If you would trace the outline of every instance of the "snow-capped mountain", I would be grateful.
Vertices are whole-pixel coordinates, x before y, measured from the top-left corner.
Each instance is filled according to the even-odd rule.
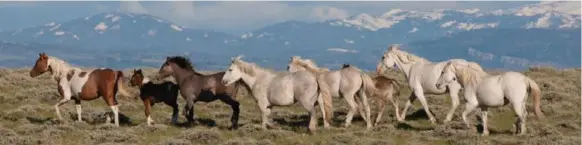
[[[141,14],[114,12],[112,13],[104,13],[75,19],[65,22],[50,22],[40,26],[13,31],[0,32],[0,39],[5,40],[21,42],[31,42],[49,44],[57,44],[80,47],[82,49],[147,49],[149,48],[162,49],[169,47],[176,49],[194,49],[200,47],[221,47],[231,41],[236,42],[236,40],[231,40],[231,36],[225,33],[185,28],[156,16]]]
[[[581,22],[579,2],[574,7],[571,2],[543,2],[516,8],[487,11],[476,9],[453,10],[446,9],[423,11],[392,9],[380,15],[360,14],[346,18],[312,23],[297,21],[288,21],[271,25],[237,36],[219,32],[186,28],[155,16],[144,14],[120,13],[121,12],[104,13],[63,22],[50,22],[39,26],[18,30],[4,31],[0,32],[0,40],[25,43],[33,43],[64,46],[90,52],[102,52],[106,54],[113,52],[124,52],[124,55],[135,57],[127,61],[134,61],[141,65],[152,65],[157,66],[159,62],[147,63],[143,61],[144,56],[149,60],[168,54],[181,54],[186,53],[194,57],[193,61],[215,66],[227,65],[226,57],[239,54],[245,55],[247,59],[270,67],[282,69],[290,56],[297,55],[314,58],[320,65],[335,68],[346,62],[352,63],[364,68],[373,69],[386,46],[393,44],[407,44],[412,52],[435,61],[458,57],[484,62],[489,58],[481,54],[490,54],[502,58],[506,61],[484,63],[486,67],[526,67],[538,64],[549,64],[562,67],[580,66],[579,61],[573,62],[580,55],[556,56],[547,56],[543,52],[547,49],[561,49],[557,52],[567,52],[581,54],[572,51],[580,48],[580,30]],[[428,56],[436,51],[427,49],[447,49],[456,55],[434,53],[440,56]],[[519,53],[528,53],[527,49],[544,50],[540,54],[522,55]],[[514,62],[528,62],[515,65],[506,65]],[[556,53],[553,55],[561,55],[569,53]],[[508,51],[498,51],[498,49],[508,49]]]

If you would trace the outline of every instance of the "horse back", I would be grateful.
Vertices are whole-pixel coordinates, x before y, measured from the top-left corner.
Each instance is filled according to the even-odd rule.
[[[115,85],[117,81],[118,72],[108,68],[97,69],[90,71],[82,71],[73,74],[80,78],[86,78],[86,81],[82,85],[80,91],[74,92],[80,99],[85,100],[90,100],[95,99],[100,96],[115,95]]]
[[[161,101],[167,102],[176,101],[179,91],[179,86],[171,82],[166,82],[159,84],[155,84],[151,82],[149,82],[145,84],[140,88],[140,97],[141,99],[145,99],[148,97],[154,97],[156,100]]]
[[[225,74],[224,70],[220,72],[208,75],[204,75],[202,76],[204,81],[202,83],[204,84],[202,85],[204,90],[214,90],[215,94],[218,95],[226,95],[233,96],[236,91],[238,85],[240,85],[239,82],[237,82],[231,85],[227,86],[224,86],[226,85],[222,83],[222,78]]]

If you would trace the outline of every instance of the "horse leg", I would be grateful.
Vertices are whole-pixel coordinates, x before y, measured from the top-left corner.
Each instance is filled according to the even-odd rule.
[[[56,111],[57,117],[60,119],[58,120],[63,120],[63,119],[60,112],[59,107],[70,100],[71,99],[62,98],[64,99],[62,99],[57,103],[54,105]]]
[[[395,111],[395,115],[397,119],[401,117],[401,115],[399,113],[399,107],[398,102],[394,100],[394,96],[391,94],[387,94],[391,97],[388,97],[388,99],[393,105]]]
[[[117,102],[115,100],[115,95],[112,93],[104,93],[108,95],[104,95],[103,97],[108,105],[111,109],[113,113],[113,116],[115,125],[119,127],[119,111],[117,106]],[[111,119],[108,119],[108,123],[110,120]]]
[[[424,109],[424,110],[429,118],[432,124],[436,124],[436,120],[434,116],[430,111],[429,106],[427,102],[422,89],[414,89],[414,92],[413,92],[417,97],[418,99],[421,103]]]
[[[519,103],[512,103],[512,105],[514,108],[514,110],[518,118],[518,119],[515,124],[516,130],[516,135],[524,135],[526,130],[525,122],[526,120],[527,112],[525,107],[525,103],[517,104]]]
[[[355,97],[354,100],[356,102],[358,110],[359,115],[361,115],[361,117],[365,120],[363,121],[368,122],[368,118],[366,118],[365,114],[365,110],[364,110],[362,101],[359,99],[359,95],[358,97]]]
[[[316,108],[315,110],[314,106],[311,106],[308,110],[310,118],[309,125],[309,129],[312,134],[315,133],[318,121],[317,123],[317,121]]]
[[[174,103],[170,106],[172,106],[173,111],[171,120],[172,124],[176,125],[178,123],[179,111],[179,107],[177,103]]]
[[[308,127],[309,131],[311,134],[315,133],[317,125],[317,117],[315,105],[315,101],[318,101],[316,100],[312,101],[314,102],[307,100],[301,100],[301,104],[305,110],[309,112],[308,113],[310,117],[309,125]],[[318,95],[314,96],[316,97],[320,96]],[[320,104],[318,105],[322,105],[324,104]]]
[[[194,111],[195,99],[195,95],[190,95],[185,98],[187,98],[186,101],[187,102],[185,106],[184,107],[184,114],[187,119],[188,124],[194,123]]]
[[[363,102],[363,106],[360,107],[364,107],[365,114],[361,114],[366,118],[367,118],[366,121],[367,125],[367,129],[371,129],[372,127],[371,114],[371,113],[367,96],[364,91],[365,90],[360,90],[359,93],[360,94],[359,96],[361,99],[362,104]]]
[[[383,113],[385,109],[385,101],[384,103],[383,99],[379,98],[381,99],[378,99],[377,104],[378,112],[375,122],[374,126],[377,126],[381,119]]]
[[[354,99],[354,93],[351,93],[344,96],[344,97],[350,107],[350,109],[346,117],[346,118],[345,122],[344,127],[348,128],[351,124],[351,122],[353,118],[354,114],[358,108],[356,103]]]
[[[150,114],[151,104],[151,97],[145,97],[147,98],[143,99],[144,107],[144,112],[147,119],[147,124],[148,126],[152,124],[153,123],[153,119],[152,121]]]
[[[269,118],[271,111],[271,110],[268,106],[268,104],[263,102],[264,103],[259,102],[259,107],[261,111],[262,118],[261,127],[266,130],[267,129],[267,125],[271,126],[270,120]]]
[[[449,92],[451,99],[451,107],[449,111],[446,116],[445,120],[442,122],[446,123],[450,122],[452,120],[454,113],[456,110],[459,104],[459,98],[458,94],[460,89],[461,89],[460,85],[458,83],[454,83],[450,85],[449,84],[448,90],[449,88]]]
[[[78,122],[82,122],[82,111],[81,104],[81,100],[75,98],[74,100],[75,102],[77,114],[77,120]]]
[[[238,127],[238,121],[240,109],[240,103],[234,100],[228,96],[221,96],[223,97],[219,97],[221,101],[231,106],[233,113],[231,117],[231,129],[237,129]]]
[[[405,103],[405,107],[404,107],[402,112],[400,116],[400,118],[397,118],[399,122],[403,122],[405,120],[406,116],[408,110],[417,98],[414,92],[412,92],[409,97],[408,101]]]
[[[488,126],[487,124],[488,108],[486,107],[482,107],[481,110],[481,115],[482,121],[483,131],[482,135],[484,136],[488,136],[489,134]]]
[[[462,114],[462,118],[464,123],[465,123],[466,127],[470,129],[471,128],[472,128],[469,121],[467,116],[476,108],[478,104],[476,103],[478,102],[472,101],[469,99],[468,99],[465,107],[466,107]]]
[[[62,96],[63,97],[59,102],[54,105],[55,111],[56,109],[56,114],[59,119],[59,120],[64,121],[60,112],[60,111],[59,107],[70,100],[71,98],[71,94],[70,87],[65,83],[67,82],[62,81],[58,86],[59,92]]]

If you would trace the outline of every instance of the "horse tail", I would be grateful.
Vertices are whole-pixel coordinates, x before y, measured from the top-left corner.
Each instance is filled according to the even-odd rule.
[[[332,109],[333,107],[331,93],[328,85],[325,81],[324,77],[321,75],[315,74],[317,75],[316,79],[319,87],[319,96],[318,100],[322,100],[322,104],[319,105],[323,105],[323,109],[324,119],[325,119],[329,122],[331,122],[331,119],[333,115]]]
[[[538,119],[540,119],[544,118],[544,116],[542,112],[540,107],[541,103],[541,92],[539,87],[536,82],[529,78],[530,77],[525,77],[526,84],[528,85],[530,94],[533,96],[534,100],[534,108],[535,114]]]
[[[125,89],[123,82],[123,73],[121,71],[117,71],[116,74],[117,78],[116,76],[116,83],[115,81],[117,88],[118,92],[122,95],[126,97],[134,97],[134,98],[136,97],[129,94],[131,93],[128,93]]]
[[[371,96],[376,93],[376,90],[374,82],[369,75],[365,74],[366,73],[361,73],[362,85],[362,91],[366,92],[366,94],[369,94]]]

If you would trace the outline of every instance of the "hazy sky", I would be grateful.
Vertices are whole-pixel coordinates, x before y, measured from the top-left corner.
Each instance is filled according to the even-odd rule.
[[[74,18],[87,16],[103,12],[110,12],[119,11],[152,14],[190,28],[209,29],[233,33],[248,31],[268,25],[289,20],[314,21],[342,18],[363,13],[374,14],[381,14],[395,8],[414,10],[445,9],[467,9],[478,8],[484,11],[490,10],[511,8],[537,2],[518,1],[510,2],[497,2],[493,1],[485,2],[454,2],[450,1],[436,2],[404,2],[400,1],[370,2],[289,2],[278,1],[222,2],[140,2],[134,1],[114,2],[0,2],[0,28],[6,30],[35,26],[54,21],[59,22],[66,21]]]

